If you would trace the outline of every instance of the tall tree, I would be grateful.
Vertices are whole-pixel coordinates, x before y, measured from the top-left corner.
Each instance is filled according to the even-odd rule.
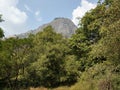
[[[102,14],[103,20],[100,31],[99,31],[101,36],[101,40],[96,44],[93,46],[92,55],[98,57],[106,57],[108,61],[109,60],[113,62],[111,63],[114,63],[119,64],[120,62],[120,58],[119,60],[120,54],[120,46],[119,48],[120,44],[119,46],[120,40],[119,41],[120,35],[120,28],[119,30],[120,26],[120,4],[119,0],[110,0],[110,2],[107,2],[107,5],[103,3],[102,6],[103,4],[105,8],[106,6],[106,9],[103,14],[103,16]]]
[[[39,85],[47,86],[50,87],[59,85],[60,79],[64,74],[63,75],[64,66],[63,68],[64,59],[66,52],[67,47],[66,42],[66,41],[62,36],[61,34],[58,34],[54,32],[52,27],[51,26],[47,26],[49,27],[44,28],[43,32],[39,32],[35,37],[33,41],[34,45],[33,51],[34,53],[33,61],[34,61],[31,65],[28,71],[29,74],[28,74],[31,80],[32,83],[33,81],[34,86]],[[36,77],[33,77],[34,76]],[[34,82],[35,81],[37,82]]]
[[[0,52],[0,62],[1,60],[0,66],[1,70],[0,72],[1,80],[7,82],[9,86],[10,87],[16,89],[14,88],[18,88],[18,80],[21,80],[23,77],[25,72],[25,68],[29,63],[29,59],[28,61],[30,51],[31,43],[30,45],[31,41],[28,40],[30,39],[26,39],[12,38],[7,38],[9,39],[5,39],[2,43],[2,50]]]

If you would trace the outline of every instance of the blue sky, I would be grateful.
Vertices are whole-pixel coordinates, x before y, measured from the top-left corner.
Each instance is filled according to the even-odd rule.
[[[54,18],[59,17],[63,17],[71,19],[77,26],[78,22],[76,18],[78,17],[82,18],[86,11],[90,10],[90,9],[95,7],[97,2],[97,0],[0,0],[0,14],[2,14],[5,21],[5,22],[0,23],[0,27],[2,27],[4,31],[6,36],[10,36],[16,34],[18,34],[26,32],[30,30],[33,30],[37,28],[43,24],[47,23],[53,20]]]

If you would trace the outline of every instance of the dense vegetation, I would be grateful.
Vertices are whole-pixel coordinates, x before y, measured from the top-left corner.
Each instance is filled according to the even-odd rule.
[[[7,88],[14,90],[22,88],[36,87],[40,87],[53,88],[61,86],[72,86],[68,89],[73,90],[120,90],[120,4],[119,0],[107,0],[103,1],[99,0],[98,4],[96,8],[86,13],[84,17],[80,21],[80,25],[76,32],[72,37],[68,38],[63,37],[61,34],[56,34],[51,26],[46,27],[43,31],[38,33],[35,35],[31,35],[27,38],[22,38],[24,39],[14,37],[10,38],[2,39],[4,36],[3,31],[0,27],[0,90]],[[0,17],[0,23],[2,20],[0,15]]]

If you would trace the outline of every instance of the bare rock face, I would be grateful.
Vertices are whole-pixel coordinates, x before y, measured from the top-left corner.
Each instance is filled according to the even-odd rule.
[[[77,28],[73,22],[69,19],[65,18],[55,18],[54,20],[49,23],[45,24],[41,26],[37,29],[36,30],[32,30],[26,33],[18,35],[18,37],[22,38],[26,37],[30,34],[35,34],[41,31],[46,27],[50,25],[52,26],[55,32],[60,33],[64,36],[66,37],[70,37],[71,35],[75,33],[75,31]]]

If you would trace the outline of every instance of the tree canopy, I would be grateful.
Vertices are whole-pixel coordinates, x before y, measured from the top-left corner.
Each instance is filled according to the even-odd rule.
[[[1,39],[4,35],[4,33],[1,27],[0,28],[0,37]],[[2,16],[1,14],[0,16],[0,22],[2,22],[3,21]]]
[[[87,12],[80,21],[79,26],[75,33],[70,38],[66,38],[60,34],[55,32],[52,26],[48,26],[43,29],[44,30],[39,32],[35,35],[31,35],[27,38],[20,38],[16,37],[0,39],[0,85],[0,89],[4,90],[8,89],[13,90],[24,88],[35,87],[42,87],[53,88],[61,86],[70,86],[70,90],[120,90],[120,4],[119,0],[99,0],[98,5],[93,9]],[[0,38],[4,36],[3,32],[0,28]],[[0,14],[0,23],[2,20]]]

